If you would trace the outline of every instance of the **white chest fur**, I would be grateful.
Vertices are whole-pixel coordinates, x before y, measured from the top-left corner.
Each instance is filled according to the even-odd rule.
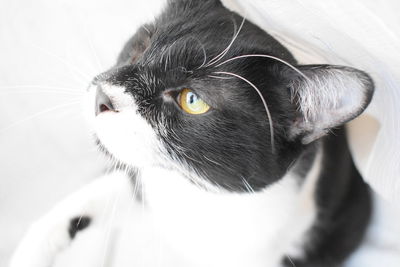
[[[141,174],[141,178],[144,188],[144,200],[150,211],[153,223],[160,232],[161,236],[172,249],[184,257],[195,266],[264,266],[279,266],[280,259],[287,253],[291,253],[305,231],[310,227],[315,215],[315,209],[313,204],[312,195],[317,171],[314,166],[304,184],[300,186],[296,177],[290,174],[261,192],[255,193],[218,193],[208,192],[196,186],[183,177],[178,172],[157,168],[145,169]]]
[[[235,267],[279,267],[281,258],[285,255],[298,256],[303,234],[311,225],[315,217],[314,190],[320,168],[318,155],[316,162],[300,186],[295,176],[289,174],[280,181],[258,193],[237,194],[231,193],[210,193],[198,188],[176,172],[157,168],[144,168],[140,176],[143,182],[144,206],[133,201],[130,180],[122,173],[114,173],[96,181],[79,191],[61,203],[45,217],[35,224],[21,243],[13,258],[12,266],[18,267],[51,265],[59,267],[70,266],[132,266],[145,267],[149,266],[176,267],[224,266]],[[70,240],[65,231],[71,219],[82,214],[92,217],[91,228],[80,233],[69,246]]]

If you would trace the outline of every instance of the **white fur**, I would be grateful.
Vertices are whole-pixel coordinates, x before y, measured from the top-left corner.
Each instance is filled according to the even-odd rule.
[[[143,205],[134,202],[132,186],[128,177],[118,173],[104,177],[89,185],[60,204],[51,212],[35,224],[24,239],[14,256],[11,267],[30,267],[49,266],[54,263],[56,267],[67,266],[100,266],[104,262],[109,262],[111,266],[153,266],[157,263],[161,266],[261,266],[279,266],[279,259],[289,251],[294,240],[300,240],[314,219],[315,209],[309,194],[314,186],[316,171],[312,171],[305,185],[300,189],[295,176],[289,175],[263,192],[237,194],[208,192],[191,183],[176,171],[169,171],[161,168],[143,169],[141,177],[144,182],[145,197]],[[87,215],[93,217],[93,224],[86,230],[79,233],[72,243],[72,249],[68,248],[70,241],[67,231],[70,219],[80,215]],[[313,167],[318,169],[318,163]]]
[[[105,176],[98,179],[93,183],[83,188],[66,199],[57,205],[45,216],[33,224],[26,234],[24,238],[13,255],[10,266],[13,267],[35,267],[52,266],[56,259],[56,256],[70,245],[70,239],[68,230],[71,219],[84,215],[92,218],[91,227],[96,228],[105,222],[104,218],[109,216],[113,208],[112,205],[116,198],[124,198],[124,202],[128,203],[133,199],[130,198],[132,185],[129,184],[129,180],[121,173],[115,173],[111,176]]]
[[[160,153],[160,148],[154,131],[150,125],[142,118],[137,113],[137,107],[133,99],[128,93],[124,93],[125,89],[121,87],[106,84],[102,84],[102,89],[105,94],[109,96],[114,106],[118,112],[105,112],[95,115],[95,94],[98,86],[90,86],[87,103],[88,108],[87,112],[87,117],[95,133],[110,153],[121,161],[130,165],[137,166],[141,166],[153,164]]]
[[[340,122],[346,119],[350,114],[354,114],[359,111],[361,104],[366,102],[366,98],[365,85],[360,79],[360,75],[351,71],[342,70],[338,69],[334,70],[328,69],[330,70],[321,70],[314,74],[312,79],[307,79],[305,84],[302,84],[301,90],[298,94],[300,99],[300,106],[305,117],[306,121],[324,123],[324,128],[332,125],[335,120]]]
[[[370,93],[368,83],[361,74],[347,68],[332,68],[326,69],[321,68],[305,72],[310,76],[303,81],[294,83],[293,86],[293,97],[298,103],[305,120],[297,127],[300,131],[312,133],[304,138],[303,143],[309,143],[322,136],[330,129],[344,123],[348,120],[355,116],[361,111],[361,107],[367,102],[367,97]],[[292,134],[298,134],[295,130]]]
[[[67,247],[70,241],[66,231],[71,218],[81,215],[92,216],[95,223],[101,220],[107,197],[123,199],[113,209],[105,211],[106,216],[113,216],[115,208],[119,209],[125,205],[125,214],[135,214],[131,217],[118,215],[116,219],[119,231],[125,233],[134,227],[142,227],[143,231],[136,229],[135,235],[123,234],[114,234],[106,240],[112,240],[113,254],[104,252],[99,256],[99,250],[79,249],[88,252],[87,257],[92,258],[93,266],[99,266],[99,258],[123,267],[133,262],[132,266],[154,266],[150,259],[156,259],[158,266],[183,266],[278,267],[283,256],[294,252],[298,257],[302,252],[299,248],[306,232],[312,224],[316,214],[313,195],[320,168],[320,155],[316,160],[304,183],[300,183],[299,179],[293,173],[289,173],[279,181],[258,192],[253,192],[249,186],[249,193],[230,193],[203,182],[201,187],[197,184],[203,180],[185,166],[173,162],[167,156],[150,125],[136,112],[134,103],[125,96],[121,88],[106,86],[105,92],[114,101],[129,104],[117,108],[119,112],[105,112],[98,115],[90,114],[98,136],[110,152],[125,162],[138,167],[138,178],[141,182],[143,199],[142,206],[133,204],[133,186],[126,182],[130,179],[122,175],[110,176],[89,186],[57,207],[32,228],[15,255],[12,267],[24,267],[49,265],[55,260],[57,255]],[[56,246],[42,246],[50,240],[55,240]],[[136,258],[129,258],[129,253],[123,253],[128,249]],[[88,229],[96,229],[95,224]],[[89,93],[93,95],[93,87]]]
[[[146,203],[153,214],[154,222],[160,230],[162,236],[175,251],[189,259],[194,266],[279,266],[279,261],[295,238],[299,239],[304,232],[310,225],[315,215],[313,205],[306,207],[307,197],[301,199],[296,179],[291,175],[286,176],[283,180],[258,193],[216,193],[202,190],[176,171],[159,168],[151,168],[142,171]]]

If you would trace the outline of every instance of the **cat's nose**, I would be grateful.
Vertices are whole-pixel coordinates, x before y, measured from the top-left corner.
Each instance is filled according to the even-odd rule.
[[[103,92],[101,86],[98,86],[96,90],[96,95],[95,112],[96,116],[100,114],[101,113],[109,111],[115,112],[116,110],[109,96]]]

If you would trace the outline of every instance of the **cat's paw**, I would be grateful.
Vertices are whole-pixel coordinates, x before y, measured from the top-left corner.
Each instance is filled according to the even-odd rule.
[[[86,216],[82,216],[74,218],[68,221],[64,219],[50,216],[45,216],[45,217],[33,224],[28,231],[15,252],[11,261],[10,267],[47,267],[51,266],[57,253],[61,251],[67,247],[79,231],[80,231],[86,228],[90,225],[91,218]]]
[[[31,226],[17,248],[11,260],[10,267],[48,267],[52,266],[58,254],[68,247],[70,244],[79,233],[96,224],[101,225],[105,218],[116,205],[115,199],[119,199],[130,196],[131,188],[130,180],[124,173],[114,173],[98,179],[83,188],[60,203],[51,211]]]

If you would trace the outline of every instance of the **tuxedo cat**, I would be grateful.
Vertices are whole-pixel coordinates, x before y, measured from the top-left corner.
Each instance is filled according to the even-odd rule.
[[[115,66],[94,78],[88,91],[88,107],[98,146],[124,171],[98,180],[62,203],[32,227],[14,255],[11,266],[51,266],[59,253],[79,236],[95,225],[101,215],[107,198],[116,194],[116,188],[122,188],[126,196],[136,191],[134,201],[151,215],[152,225],[160,233],[160,237],[176,258],[176,262],[160,262],[160,266],[179,266],[183,258],[186,266],[259,267],[295,266],[320,267],[341,266],[360,244],[368,224],[372,207],[369,189],[356,170],[347,146],[344,124],[361,114],[371,101],[375,85],[366,73],[350,67],[326,65],[299,65],[289,51],[270,35],[237,14],[225,8],[219,0],[170,0],[166,8],[154,22],[141,27],[124,47]]]

